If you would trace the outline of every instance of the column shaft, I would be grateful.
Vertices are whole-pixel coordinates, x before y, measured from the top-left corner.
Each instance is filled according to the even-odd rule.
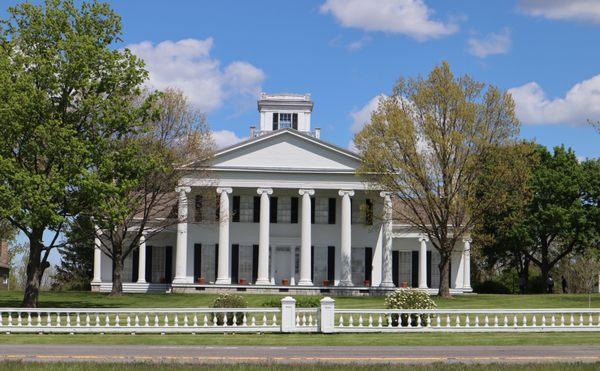
[[[146,283],[145,275],[146,269],[146,246],[145,235],[142,234],[142,236],[140,236],[139,246],[138,263],[138,274],[137,283]]]
[[[301,189],[299,192],[302,197],[301,229],[301,239],[300,262],[300,279],[298,285],[307,286],[312,286],[313,284],[311,278],[311,241],[312,243],[311,231],[312,227],[311,222],[311,200],[310,196],[314,194],[314,190]]]
[[[418,280],[419,288],[426,289],[428,288],[427,281],[427,240],[424,238],[420,238],[419,261],[419,269]]]
[[[233,192],[231,188],[221,188],[221,187],[216,189],[219,196],[219,248],[218,246],[219,251],[216,284],[231,284],[230,263],[230,239],[229,233],[230,221],[229,214],[230,216],[229,207],[230,204],[229,199],[229,194]]]
[[[178,212],[177,237],[176,242],[176,255],[175,278],[173,279],[173,283],[185,283],[188,281],[187,276],[187,248],[188,240],[187,236],[188,226],[188,199],[187,194],[191,191],[190,187],[178,187],[175,191],[179,193]]]
[[[392,235],[392,204],[390,192],[381,192],[381,196],[384,197],[384,219],[382,227],[383,227],[382,275],[382,281],[380,285],[382,287],[394,287],[392,263],[392,242],[393,244]]]
[[[341,219],[341,277],[339,285],[342,286],[353,286],[351,272],[351,207],[350,196],[354,196],[354,191],[340,190],[338,195],[342,196]]]
[[[94,249],[93,272],[93,278],[92,283],[101,283],[101,254],[102,256],[101,247],[101,243],[100,238],[101,232],[96,227],[97,233],[94,240]]]
[[[463,289],[468,291],[472,290],[470,282],[470,247],[471,239],[464,239],[463,262]]]
[[[270,244],[269,240],[270,214],[270,202],[269,195],[271,195],[273,191],[269,188],[260,188],[256,191],[260,196],[259,243],[258,272],[258,276],[256,282],[257,285],[267,285],[271,284],[269,277],[269,248]]]

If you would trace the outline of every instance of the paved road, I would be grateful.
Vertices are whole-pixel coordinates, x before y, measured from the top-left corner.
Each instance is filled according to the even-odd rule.
[[[287,364],[308,363],[360,363],[364,364],[385,363],[432,363],[437,362],[454,363],[458,362],[471,363],[517,363],[582,362],[600,362],[600,346],[459,346],[437,347],[368,347],[326,346],[322,347],[288,346],[281,347],[195,346],[161,346],[43,345],[0,345],[0,359],[13,360],[36,361],[146,362],[217,363],[283,363]]]

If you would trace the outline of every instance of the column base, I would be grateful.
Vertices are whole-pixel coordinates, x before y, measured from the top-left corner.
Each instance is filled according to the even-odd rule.
[[[313,282],[310,280],[301,280],[303,279],[299,280],[298,285],[299,286],[313,286]]]
[[[388,288],[395,287],[395,285],[393,281],[386,281],[382,282],[379,286],[380,287],[384,287]]]
[[[471,286],[465,286],[461,289],[463,289],[463,291],[472,292],[473,290]]]
[[[217,278],[217,279],[214,284],[223,285],[227,284],[227,285],[231,284],[231,278]]]
[[[94,279],[89,283],[94,284],[98,284],[102,283],[102,280],[100,279]]]
[[[136,283],[141,284],[146,284],[147,283],[146,280],[139,280],[137,281],[136,282]]]
[[[268,279],[257,279],[255,283],[255,285],[275,285]]]
[[[354,286],[352,282],[350,281],[340,281],[337,286],[349,287],[353,287]]]
[[[425,289],[425,290],[429,289],[429,287],[425,285],[426,286],[423,286],[419,285],[418,289]]]
[[[172,282],[172,284],[182,284],[191,283],[193,282],[186,277],[175,277]]]

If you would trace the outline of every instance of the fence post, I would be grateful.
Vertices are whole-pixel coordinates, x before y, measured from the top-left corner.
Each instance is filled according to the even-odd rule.
[[[296,316],[296,305],[295,307],[296,300],[293,298],[288,296],[281,300],[281,332],[295,332]]]
[[[335,313],[335,300],[329,297],[326,297],[320,300],[321,305],[320,310],[320,319],[319,323],[320,325],[319,332],[324,333],[334,333]]]

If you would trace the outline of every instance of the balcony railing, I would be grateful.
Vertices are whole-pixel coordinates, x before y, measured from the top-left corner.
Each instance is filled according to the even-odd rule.
[[[258,130],[251,128],[250,137],[250,138],[254,138],[262,136],[274,132],[273,130]],[[298,131],[304,134],[308,135],[317,139],[320,139],[320,128],[317,128],[317,129],[309,131]],[[287,126],[283,127],[281,127],[277,130],[281,130],[291,128],[291,126]]]

